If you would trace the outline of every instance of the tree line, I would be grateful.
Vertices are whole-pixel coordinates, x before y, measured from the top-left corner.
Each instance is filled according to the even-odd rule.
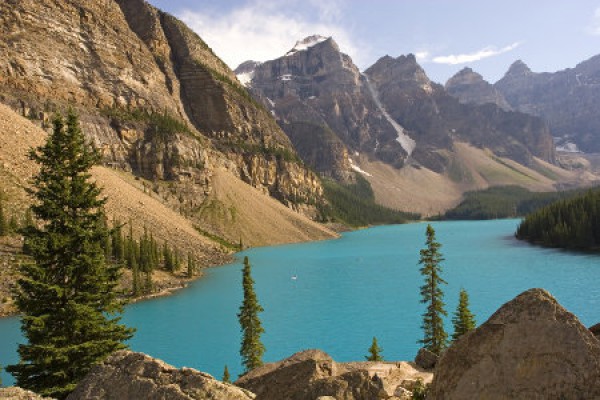
[[[570,249],[598,251],[600,247],[600,190],[592,190],[573,198],[558,201],[526,216],[517,229],[515,235],[518,239],[548,247],[557,247]]]
[[[468,192],[464,194],[464,198],[459,205],[448,211],[438,219],[463,220],[479,220],[505,218],[512,218],[529,214],[549,204],[558,200],[570,198],[581,194],[581,190],[575,190],[556,192],[532,192],[524,188],[517,186],[500,186],[477,191]]]

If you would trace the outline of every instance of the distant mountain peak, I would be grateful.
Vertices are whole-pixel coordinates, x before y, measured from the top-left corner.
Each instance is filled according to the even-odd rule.
[[[446,88],[454,86],[461,84],[472,84],[482,82],[484,81],[483,76],[473,70],[469,67],[465,67],[458,72],[448,80],[446,84]]]
[[[510,76],[527,75],[532,73],[531,69],[521,60],[517,60],[510,66],[508,72],[507,70],[506,76]]]
[[[316,45],[324,42],[331,39],[333,42],[332,37],[327,37],[320,35],[316,34],[307,37],[301,40],[297,41],[294,47],[285,54],[285,56],[292,55],[300,51],[303,51],[315,46]]]

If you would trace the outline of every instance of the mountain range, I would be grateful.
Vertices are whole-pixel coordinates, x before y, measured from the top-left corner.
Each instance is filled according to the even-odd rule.
[[[465,191],[498,185],[515,184],[538,190],[553,190],[559,186],[582,184],[590,178],[584,171],[567,171],[560,168],[550,127],[544,118],[517,110],[509,104],[497,88],[476,77],[476,73],[459,75],[445,87],[430,80],[413,55],[381,58],[362,73],[349,56],[341,52],[333,38],[314,35],[298,41],[292,49],[280,57],[263,63],[249,61],[240,65],[235,72],[254,98],[268,109],[291,140],[301,158],[321,175],[343,182],[352,182],[352,171],[360,173],[371,183],[377,202],[393,208],[430,215],[441,212],[457,203]]]
[[[461,102],[478,104],[491,103],[501,106],[505,109],[516,110],[543,118],[548,124],[560,149],[568,151],[582,151],[586,153],[596,153],[600,151],[600,116],[598,112],[598,101],[600,101],[600,56],[595,56],[573,67],[552,73],[535,73],[521,60],[515,61],[506,73],[499,81],[492,85],[484,81],[480,75],[470,69],[463,69],[446,83],[447,91],[459,98]]]

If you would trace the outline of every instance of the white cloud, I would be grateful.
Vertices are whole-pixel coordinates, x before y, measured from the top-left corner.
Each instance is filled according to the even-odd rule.
[[[516,42],[512,44],[502,48],[498,49],[492,46],[485,48],[473,53],[452,55],[442,56],[438,56],[433,58],[433,63],[444,64],[448,64],[453,65],[467,63],[481,60],[487,58],[499,55],[511,51],[520,46],[521,42]]]
[[[299,10],[293,0],[275,2],[267,0],[250,0],[246,5],[226,13],[206,13],[187,10],[177,14],[183,21],[202,37],[205,42],[233,69],[246,60],[264,61],[280,57],[293,47],[296,41],[313,34],[333,37],[343,52],[352,56],[361,55],[349,32],[340,26],[337,22],[341,13],[339,1],[312,0],[303,4],[303,8]]]
[[[415,53],[415,58],[416,56],[417,61],[421,62],[425,62],[429,60],[430,54],[428,51],[419,51]]]
[[[587,30],[589,34],[594,35],[600,35],[600,7],[598,7],[594,12],[591,23],[588,27]]]

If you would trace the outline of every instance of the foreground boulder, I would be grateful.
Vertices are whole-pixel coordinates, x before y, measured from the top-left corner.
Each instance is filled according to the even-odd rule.
[[[438,362],[428,398],[449,400],[474,398],[489,399],[585,399],[600,398],[600,341],[572,314],[566,310],[547,292],[541,289],[530,289],[504,305],[480,327],[464,336],[444,353]]]
[[[334,362],[329,355],[319,350],[308,350],[295,354],[280,362],[267,364],[251,371],[239,379],[235,384],[256,394],[256,400],[302,400],[332,397],[336,399],[351,400],[372,400],[388,397],[383,389],[383,385],[380,379],[371,377],[367,371],[363,370],[350,371]]]
[[[234,386],[218,381],[209,375],[190,368],[177,369],[161,361],[140,353],[136,353],[128,351],[119,351],[110,356],[105,362],[93,368],[72,393],[68,396],[67,400],[111,400],[115,399],[142,400],[192,400],[196,399],[227,400],[247,400],[255,398],[252,393]]]

